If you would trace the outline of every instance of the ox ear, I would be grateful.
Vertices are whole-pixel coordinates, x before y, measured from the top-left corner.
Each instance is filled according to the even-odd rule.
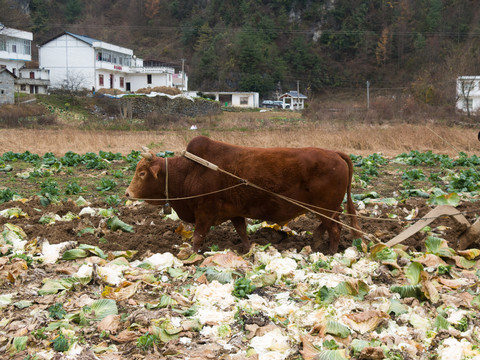
[[[160,174],[161,169],[162,171],[163,166],[161,161],[156,161],[152,163],[151,164],[149,168],[150,171],[156,180],[157,179]]]

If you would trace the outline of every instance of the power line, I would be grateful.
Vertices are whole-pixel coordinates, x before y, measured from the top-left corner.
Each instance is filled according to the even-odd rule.
[[[326,35],[359,35],[364,36],[369,35],[376,36],[380,36],[382,31],[370,30],[346,30],[324,29],[295,30],[277,27],[267,28],[244,28],[218,27],[214,26],[208,30],[215,32],[230,32],[252,33],[273,32],[279,34],[311,34],[318,31]],[[88,27],[88,29],[130,29],[147,30],[163,32],[172,32],[190,30],[202,31],[200,26],[162,26],[140,25],[124,25],[102,24],[91,25],[79,24],[58,23],[56,24],[47,24],[51,28],[83,28]],[[422,31],[392,31],[388,33],[393,36],[407,36],[422,35],[427,37],[436,36],[445,37],[480,38],[480,32],[470,32],[438,31],[434,32]],[[19,26],[23,28],[30,28],[37,25],[31,21],[26,27],[24,22],[18,23],[13,23],[8,26]]]

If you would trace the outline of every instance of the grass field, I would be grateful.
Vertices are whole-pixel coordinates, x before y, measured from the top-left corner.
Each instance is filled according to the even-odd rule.
[[[480,154],[480,144],[477,139],[477,130],[445,126],[436,124],[428,125],[409,125],[405,124],[385,125],[362,125],[340,126],[333,124],[318,124],[298,121],[294,124],[285,124],[285,121],[279,121],[275,124],[266,126],[254,126],[250,124],[249,128],[200,128],[194,131],[183,128],[173,130],[129,131],[79,130],[71,127],[54,129],[0,129],[0,154],[8,151],[23,152],[27,150],[40,154],[52,152],[60,156],[71,150],[78,153],[105,151],[119,152],[126,154],[143,146],[147,146],[156,151],[165,150],[182,151],[190,139],[197,135],[206,135],[214,139],[239,145],[263,147],[283,146],[292,147],[313,146],[344,151],[351,154],[364,155],[380,152],[387,156],[393,156],[403,152],[412,150],[427,151],[455,156],[461,151],[471,154]]]

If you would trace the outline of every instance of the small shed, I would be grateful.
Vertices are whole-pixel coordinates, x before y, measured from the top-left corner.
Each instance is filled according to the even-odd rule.
[[[7,104],[13,104],[15,101],[14,93],[15,95],[15,82],[16,76],[6,68],[0,68],[0,105]]]
[[[231,106],[249,108],[255,108],[259,107],[259,92],[213,92],[205,91],[202,93],[209,95],[214,95],[216,101],[218,101],[226,106]]]
[[[306,99],[307,101],[307,96],[304,95],[296,91],[291,91],[289,92],[284,94],[279,97],[279,99],[283,101],[283,107],[284,109],[288,108],[294,110],[300,110],[304,109],[304,103]]]
[[[477,113],[480,109],[480,76],[461,76],[457,78],[457,87],[456,91],[457,95],[457,101],[456,106],[457,110],[469,113]]]

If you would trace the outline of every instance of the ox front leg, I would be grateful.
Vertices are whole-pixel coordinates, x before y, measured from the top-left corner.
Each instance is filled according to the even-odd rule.
[[[236,217],[231,219],[231,221],[234,226],[237,233],[241,239],[242,243],[242,251],[247,254],[250,249],[250,243],[247,235],[246,226],[246,222],[245,218],[241,217]]]
[[[195,228],[193,236],[193,251],[195,252],[199,252],[203,246],[204,244],[205,238],[212,224],[211,222],[203,221],[198,221],[198,219],[195,223]]]

